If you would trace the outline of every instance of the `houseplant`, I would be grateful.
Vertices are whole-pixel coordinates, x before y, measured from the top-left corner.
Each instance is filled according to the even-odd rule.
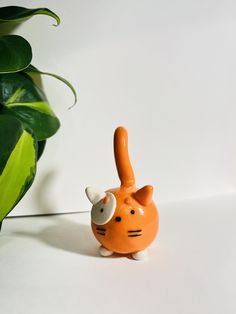
[[[60,127],[60,123],[52,109],[43,90],[38,84],[35,78],[32,74],[48,74],[64,82],[72,91],[76,100],[76,93],[72,85],[66,80],[58,75],[42,72],[31,64],[32,58],[32,50],[28,41],[21,36],[10,34],[9,33],[17,24],[22,23],[37,14],[47,15],[53,18],[56,22],[56,26],[60,24],[60,19],[58,15],[52,11],[46,8],[26,9],[28,8],[13,6],[9,6],[0,8],[0,96],[0,200],[0,228],[4,218],[16,205],[21,200],[32,184],[34,180],[36,172],[37,162],[43,153],[47,138],[53,136]]]

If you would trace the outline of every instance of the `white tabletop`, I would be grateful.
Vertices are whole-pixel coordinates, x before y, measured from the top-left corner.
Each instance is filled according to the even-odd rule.
[[[11,218],[4,221],[2,231],[0,235],[0,296],[1,314],[39,314],[110,313],[152,313],[171,314],[236,313],[236,230],[235,226],[236,214],[236,196],[227,196],[165,204],[160,205],[160,233],[158,239],[150,249],[149,260],[140,262],[124,257],[114,257],[104,258],[99,256],[97,252],[98,244],[94,238],[90,228],[90,218],[89,213],[44,217]]]

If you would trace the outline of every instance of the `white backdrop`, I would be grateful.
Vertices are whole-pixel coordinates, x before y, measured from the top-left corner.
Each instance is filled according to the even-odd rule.
[[[152,184],[155,188],[155,198],[159,203],[189,198],[196,198],[235,192],[236,174],[236,125],[235,121],[236,107],[236,95],[235,91],[236,77],[236,22],[235,17],[236,1],[201,0],[197,1],[181,0],[177,1],[151,0],[140,1],[136,0],[90,0],[40,1],[15,1],[14,4],[29,7],[48,7],[60,15],[62,22],[58,28],[51,26],[53,22],[50,17],[37,16],[18,28],[17,32],[29,40],[33,48],[33,64],[41,69],[61,74],[71,81],[77,90],[79,97],[78,104],[71,110],[66,109],[74,102],[70,91],[60,83],[50,78],[44,78],[44,85],[54,110],[60,117],[62,126],[58,134],[49,141],[44,155],[39,164],[37,178],[32,188],[21,203],[12,211],[14,215],[38,213],[81,211],[91,208],[84,194],[84,188],[88,185],[95,185],[105,189],[119,185],[114,163],[112,142],[114,129],[119,125],[124,125],[129,131],[131,158],[136,175],[138,186]],[[12,1],[3,1],[1,5],[11,5]]]

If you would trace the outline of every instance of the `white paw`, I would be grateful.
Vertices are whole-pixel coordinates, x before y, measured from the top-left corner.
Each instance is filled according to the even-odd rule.
[[[107,257],[112,255],[114,253],[112,251],[108,250],[104,247],[102,246],[100,246],[99,251],[100,255],[104,257]]]
[[[137,252],[132,254],[133,259],[138,260],[143,260],[147,258],[148,257],[148,253],[147,250],[142,250],[144,251],[139,251]]]

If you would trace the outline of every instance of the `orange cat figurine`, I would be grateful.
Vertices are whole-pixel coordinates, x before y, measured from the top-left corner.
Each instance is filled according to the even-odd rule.
[[[135,185],[135,179],[132,167],[129,159],[128,148],[128,135],[126,129],[122,127],[118,127],[115,132],[114,137],[114,152],[117,170],[121,183],[119,188],[110,189],[105,192],[91,187],[86,188],[86,193],[88,198],[93,205],[91,213],[92,227],[93,232],[96,238],[101,244],[99,251],[102,256],[109,256],[114,253],[131,254],[134,259],[139,260],[143,259],[147,254],[146,248],[151,244],[157,234],[159,221],[157,208],[152,200],[153,190],[153,186],[147,185],[138,190]]]

